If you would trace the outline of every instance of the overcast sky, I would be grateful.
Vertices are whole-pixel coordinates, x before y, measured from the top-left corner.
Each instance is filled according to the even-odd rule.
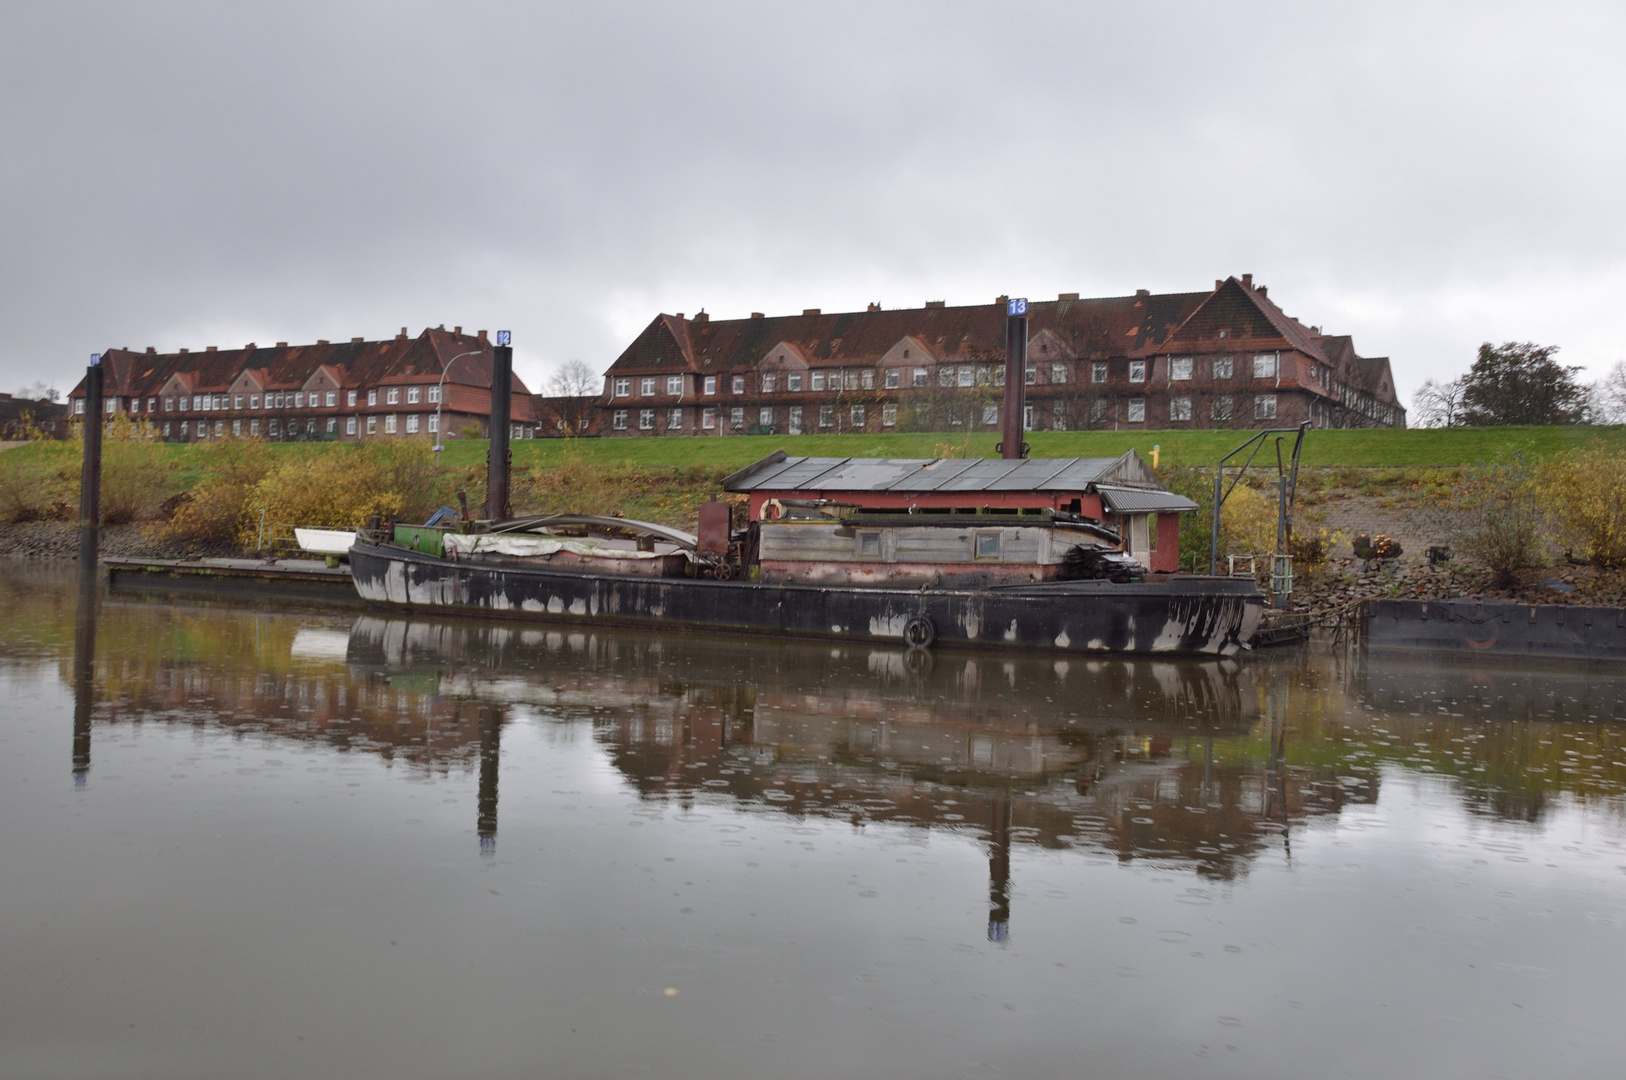
[[[0,391],[43,380],[67,390],[93,350],[381,337],[438,324],[514,331],[518,369],[535,390],[558,362],[578,357],[601,371],[657,312],[747,313],[992,302],[993,297],[1206,290],[1216,278],[1251,271],[1292,316],[1353,337],[1363,355],[1390,355],[1401,391],[1465,370],[1481,340],[1560,344],[1562,359],[1600,373],[1626,354],[1619,327],[1626,280],[1622,155],[1626,155],[1626,6],[1618,4],[1204,4],[580,3],[87,4],[10,2],[0,5]]]

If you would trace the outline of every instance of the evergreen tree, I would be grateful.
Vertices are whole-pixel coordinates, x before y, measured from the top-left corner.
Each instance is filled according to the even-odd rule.
[[[1581,368],[1561,366],[1552,357],[1559,351],[1557,346],[1540,346],[1527,342],[1508,342],[1496,348],[1486,341],[1480,348],[1471,370],[1463,378],[1463,422],[1470,426],[1579,424],[1586,421],[1588,391],[1575,379]]]

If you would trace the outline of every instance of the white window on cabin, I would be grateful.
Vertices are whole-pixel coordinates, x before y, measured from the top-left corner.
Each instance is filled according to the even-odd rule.
[[[856,554],[859,559],[879,559],[881,555],[881,536],[879,532],[859,532],[856,537]]]
[[[988,560],[998,560],[1000,556],[1000,550],[1001,532],[992,530],[975,532],[975,559],[979,561]]]

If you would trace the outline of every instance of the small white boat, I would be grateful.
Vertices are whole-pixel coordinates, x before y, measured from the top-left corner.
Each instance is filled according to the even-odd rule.
[[[356,531],[296,527],[294,531],[296,540],[302,551],[324,556],[340,556],[348,554],[356,539]]]

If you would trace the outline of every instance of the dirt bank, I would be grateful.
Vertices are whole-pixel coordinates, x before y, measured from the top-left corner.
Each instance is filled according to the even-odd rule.
[[[79,535],[77,524],[58,522],[0,523],[0,558],[53,559],[77,560],[79,552]],[[204,551],[183,545],[166,544],[149,538],[144,527],[137,525],[103,527],[99,552],[103,558],[152,557],[172,558],[193,555],[229,555],[238,553],[232,545],[222,545],[219,550]]]

